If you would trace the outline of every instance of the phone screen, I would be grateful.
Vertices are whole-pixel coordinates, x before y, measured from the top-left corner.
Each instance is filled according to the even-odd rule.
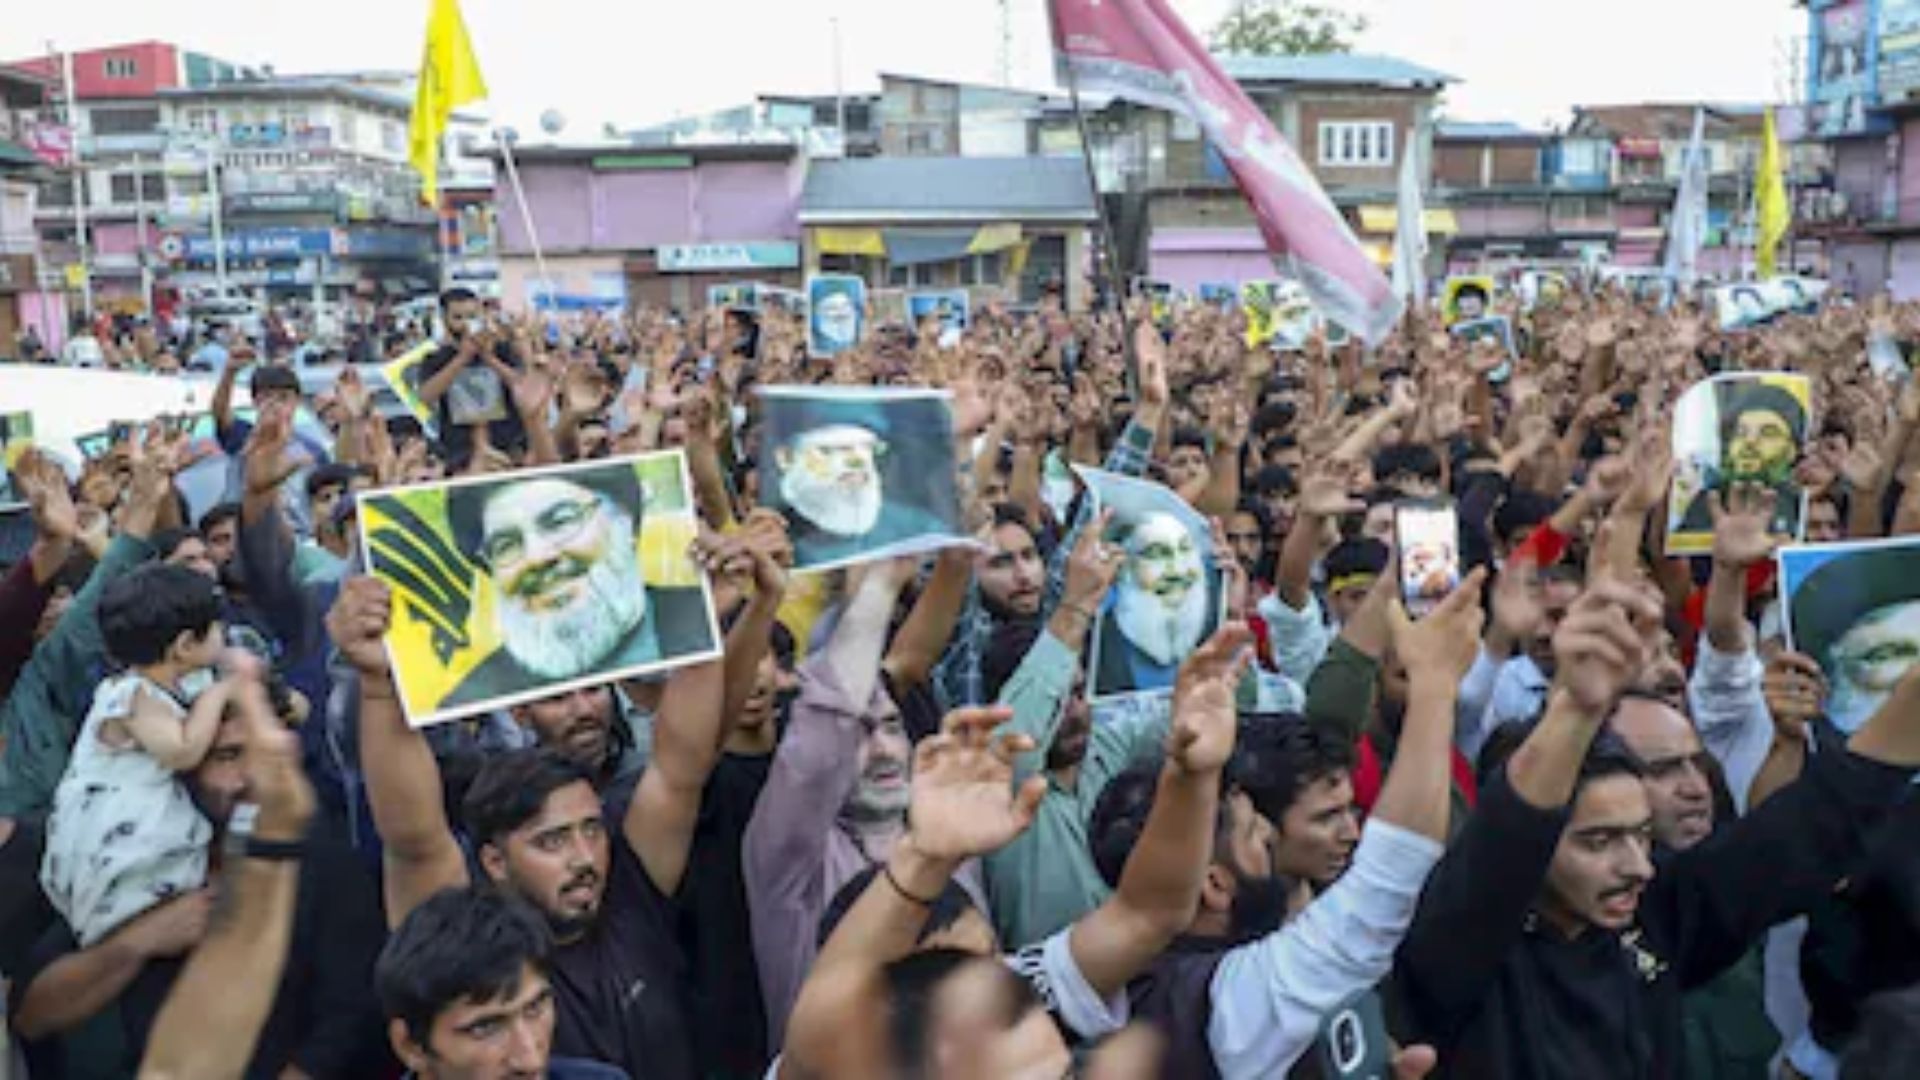
[[[1404,606],[1412,617],[1419,618],[1428,613],[1458,585],[1460,574],[1457,513],[1451,500],[1402,501],[1395,508],[1395,531],[1401,593]]]

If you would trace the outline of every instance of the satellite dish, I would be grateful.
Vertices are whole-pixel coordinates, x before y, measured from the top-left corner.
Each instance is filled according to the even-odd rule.
[[[549,135],[557,135],[564,129],[566,121],[564,116],[559,110],[550,108],[541,114],[540,123],[542,130]]]

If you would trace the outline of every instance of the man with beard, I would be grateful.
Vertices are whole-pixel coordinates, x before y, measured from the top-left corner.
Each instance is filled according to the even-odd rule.
[[[996,636],[1008,626],[1037,627],[1047,605],[1049,584],[1048,561],[1036,541],[1031,522],[1023,510],[1009,503],[994,503],[991,523],[979,534],[985,548],[972,556],[973,584],[955,624],[953,634],[931,675],[942,704],[952,708],[992,701],[992,692],[983,685],[986,656]]]
[[[1453,699],[1477,637],[1482,576],[1477,572],[1420,623],[1412,623],[1396,604],[1390,624],[1394,650],[1407,660],[1413,690],[1401,750],[1347,872],[1289,922],[1287,905],[1294,884],[1276,869],[1273,824],[1260,813],[1232,765],[1209,864],[1187,932],[1129,989],[1135,1016],[1156,1023],[1168,1044],[1160,1076],[1250,1078],[1283,1075],[1312,1045],[1324,1016],[1347,998],[1371,987],[1386,975],[1429,872],[1440,859],[1448,818],[1448,756]],[[1094,859],[1107,881],[1116,881],[1155,802],[1151,770],[1140,766],[1115,778],[1097,804],[1090,833]]]
[[[888,425],[870,410],[821,410],[831,421],[802,429],[773,450],[780,504],[790,514],[797,557],[802,565],[811,566],[843,561],[864,552],[917,536],[947,534],[951,529],[928,510],[888,494]],[[904,462],[910,467],[926,463]]]
[[[1767,928],[1817,902],[1860,856],[1873,821],[1906,791],[1920,755],[1920,678],[1911,677],[1846,747],[1815,755],[1804,776],[1711,841],[1655,862],[1650,853],[1654,822],[1642,764],[1611,740],[1594,737],[1648,659],[1662,606],[1648,588],[1604,576],[1575,602],[1556,634],[1556,681],[1544,716],[1510,760],[1482,789],[1479,806],[1429,884],[1395,968],[1409,1034],[1432,1043],[1452,1074],[1493,1079],[1527,1076],[1683,1076],[1682,1007],[1683,993],[1710,981],[1739,960]]]
[[[672,588],[647,585],[640,572],[637,539],[643,495],[631,466],[621,465],[516,481],[462,485],[448,491],[448,519],[458,548],[486,571],[502,644],[451,691],[442,706],[458,706],[499,698],[547,684],[618,672],[668,658],[709,651],[714,646],[701,592],[697,587]]]
[[[567,758],[591,776],[597,789],[616,798],[623,792],[629,794],[644,768],[645,757],[638,745],[629,710],[614,685],[603,685],[578,688],[513,706],[511,717],[534,737],[536,744]]]
[[[832,633],[800,668],[800,689],[746,833],[743,855],[754,947],[767,1011],[769,1046],[782,1046],[789,1012],[818,949],[817,928],[828,899],[860,871],[885,861],[906,828],[911,747],[899,708],[882,680],[882,659],[891,616],[902,589],[918,568],[918,559],[904,558],[870,564],[853,575]],[[989,910],[978,864],[969,862],[957,876],[982,910]]]
[[[1715,493],[1727,491],[1737,484],[1753,484],[1772,491],[1776,498],[1771,532],[1789,536],[1800,536],[1801,492],[1793,477],[1807,429],[1806,409],[1797,397],[1781,386],[1760,382],[1742,382],[1716,388],[1720,427],[1721,463],[1708,476],[1682,516],[1679,532],[1704,533],[1713,529],[1712,505]]]
[[[723,744],[723,666],[716,661],[675,670],[664,687],[650,762],[625,810],[605,805],[580,768],[550,751],[516,751],[488,757],[463,802],[466,831],[487,884],[539,908],[554,936],[551,970],[555,1052],[615,1064],[634,1076],[695,1076],[684,996],[685,966],[675,939],[675,898],[685,885],[702,792]],[[399,706],[383,640],[392,616],[392,595],[377,579],[358,577],[346,580],[327,624],[340,653],[360,676],[360,757],[384,853],[388,925],[398,927],[443,890],[475,887],[466,858],[448,823],[438,767],[422,734],[409,726]]]
[[[1833,683],[1826,713],[1843,732],[1852,732],[1884,702],[1905,672],[1920,658],[1920,581],[1910,549],[1891,548],[1862,551],[1828,560],[1810,573],[1790,599],[1796,645],[1818,661]]]
[[[1168,512],[1144,514],[1136,523],[1121,528],[1118,540],[1126,553],[1112,601],[1104,617],[1097,644],[1094,685],[1095,697],[1170,688],[1178,666],[1219,620],[1201,546],[1182,520]]]
[[[1041,774],[1048,784],[1031,828],[986,859],[987,883],[1000,940],[1009,948],[1021,948],[1046,938],[1105,902],[1111,891],[1093,864],[1086,840],[1088,820],[1106,782],[1164,739],[1169,719],[1163,711],[1140,712],[1093,727],[1080,656],[1089,630],[1088,612],[1096,611],[1119,569],[1119,553],[1101,540],[1099,528],[1083,529],[1067,562],[1065,592],[1043,630],[1031,623],[1007,623],[996,630],[981,664],[988,694],[1014,712],[1004,730],[1033,739],[1034,749],[1015,760],[1017,780]]]
[[[419,380],[418,397],[426,407],[435,410],[436,428],[449,464],[455,471],[464,469],[474,450],[473,427],[485,426],[489,445],[510,455],[524,448],[529,440],[525,424],[510,402],[506,378],[521,364],[512,347],[502,337],[498,327],[491,324],[477,295],[463,287],[447,289],[439,299],[447,340],[414,369]]]
[[[228,830],[237,807],[251,799],[247,722],[229,712],[201,764],[181,778],[194,802],[214,826],[209,886],[152,909],[92,947],[81,950],[66,926],[57,924],[42,937],[27,967],[14,972],[16,993],[12,1024],[26,1042],[31,1066],[50,1075],[133,1075],[148,1040],[149,1031],[188,954],[204,935],[229,861]],[[308,827],[288,958],[271,1013],[252,1055],[251,1075],[284,1075],[282,1069],[319,1080],[375,1075],[387,1066],[378,1015],[364,995],[384,933],[374,883],[357,855],[316,820]]]

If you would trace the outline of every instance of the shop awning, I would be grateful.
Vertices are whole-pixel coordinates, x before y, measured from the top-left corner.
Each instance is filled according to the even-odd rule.
[[[1390,206],[1364,206],[1359,209],[1362,232],[1390,234],[1397,232],[1398,220],[1397,208]],[[1452,210],[1443,208],[1426,209],[1423,216],[1426,232],[1430,235],[1452,236],[1459,232],[1457,220]]]
[[[1023,230],[1019,223],[996,223],[982,226],[974,236],[968,248],[968,253],[975,254],[991,253],[1019,245],[1023,242]]]
[[[958,260],[970,254],[975,234],[973,230],[955,231],[884,230],[885,256],[892,266],[909,266]]]
[[[872,228],[817,227],[813,231],[815,247],[819,253],[837,255],[862,255],[880,257],[887,255],[887,248],[880,229]]]

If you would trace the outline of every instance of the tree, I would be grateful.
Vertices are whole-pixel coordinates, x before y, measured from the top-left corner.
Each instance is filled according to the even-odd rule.
[[[1218,52],[1248,55],[1295,55],[1351,52],[1354,39],[1368,26],[1365,16],[1345,12],[1326,5],[1298,0],[1241,0],[1213,29],[1209,47]]]

